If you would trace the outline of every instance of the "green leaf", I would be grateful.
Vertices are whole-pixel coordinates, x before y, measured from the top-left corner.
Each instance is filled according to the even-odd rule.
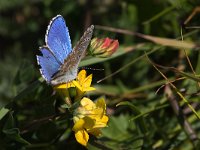
[[[21,143],[29,145],[30,143],[24,139],[20,136],[20,133],[18,128],[13,128],[11,129],[4,129],[3,132],[4,134],[5,132],[6,136],[13,140],[14,140]]]
[[[135,116],[142,114],[138,108],[134,105],[132,103],[125,101],[127,102],[121,102],[116,105],[119,106],[126,106],[130,107],[132,111]],[[148,132],[147,129],[146,125],[145,124],[143,116],[142,116],[138,118],[138,121],[139,127],[143,133],[144,134],[146,134]]]
[[[130,124],[130,116],[128,115],[121,115],[117,117],[110,117],[108,127],[102,129],[102,136],[100,139],[104,146],[105,146],[109,149],[136,149],[138,150],[142,148],[143,144],[143,136],[140,136],[138,133],[137,128],[134,124]]]
[[[18,100],[19,100],[33,91],[37,88],[38,88],[41,83],[41,82],[42,81],[38,80],[32,83],[27,87],[23,90],[17,95],[13,98],[13,101]]]
[[[0,109],[0,121],[9,111],[9,109],[3,107],[3,108]]]
[[[29,142],[24,139],[20,136],[20,132],[18,128],[15,127],[15,123],[14,119],[11,112],[10,114],[9,112],[9,115],[3,128],[3,130],[2,130],[5,135],[9,138],[20,143],[25,144],[30,144]]]

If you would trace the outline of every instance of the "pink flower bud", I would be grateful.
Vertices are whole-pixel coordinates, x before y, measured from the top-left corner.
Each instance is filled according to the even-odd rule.
[[[117,48],[119,47],[119,43],[118,40],[116,40],[108,38],[103,38],[101,39],[97,38],[93,38],[91,42],[91,50],[90,50],[92,55],[98,56],[101,57],[107,57],[111,56],[115,51],[116,53]]]

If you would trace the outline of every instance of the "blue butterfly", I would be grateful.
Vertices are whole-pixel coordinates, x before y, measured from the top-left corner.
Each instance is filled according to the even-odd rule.
[[[53,18],[48,26],[45,37],[45,41],[46,45],[39,48],[40,52],[41,50],[42,56],[38,55],[36,56],[37,58],[37,63],[41,66],[40,71],[40,72],[42,76],[47,82],[48,83],[52,85],[58,85],[56,84],[66,83],[76,78],[80,61],[84,56],[87,48],[89,44],[92,37],[94,26],[92,25],[85,31],[83,35],[79,41],[73,49],[72,51],[72,47],[69,32],[64,19],[61,15],[57,15],[57,16]]]

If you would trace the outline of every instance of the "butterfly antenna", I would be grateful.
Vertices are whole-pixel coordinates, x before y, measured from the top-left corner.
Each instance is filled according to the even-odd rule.
[[[81,67],[81,69],[91,70],[95,70],[102,71],[105,69],[94,68],[86,67]]]
[[[115,75],[121,71],[121,69],[120,69],[116,71],[101,79],[96,82],[99,83]]]

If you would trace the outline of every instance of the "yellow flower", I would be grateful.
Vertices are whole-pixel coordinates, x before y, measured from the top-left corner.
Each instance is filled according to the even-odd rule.
[[[68,105],[69,102],[71,106],[71,102],[68,89],[72,87],[75,87],[76,89],[76,94],[75,99],[77,100],[82,98],[85,93],[86,92],[91,91],[96,89],[93,87],[91,87],[92,78],[92,74],[91,74],[88,76],[86,76],[86,72],[85,70],[81,70],[78,74],[77,78],[76,79],[71,81],[72,82],[65,83],[58,85],[54,86],[54,88],[65,100]]]
[[[75,86],[77,90],[76,97],[76,99],[81,98],[82,98],[85,93],[86,92],[91,91],[96,89],[93,87],[91,87],[92,78],[92,74],[91,74],[88,76],[86,76],[86,72],[85,70],[81,70],[78,74],[77,78],[70,83],[67,84],[71,84],[67,86]]]
[[[80,101],[80,106],[74,111],[74,115],[73,119],[74,123],[73,130],[75,133],[75,137],[78,142],[83,145],[86,146],[89,139],[89,134],[94,134],[92,135],[97,136],[101,135],[101,133],[100,129],[106,127],[107,125],[108,120],[108,116],[106,116],[106,106],[104,98],[101,98],[96,101],[96,103],[85,97]]]
[[[71,105],[71,99],[70,98],[68,89],[69,87],[68,86],[70,85],[64,84],[59,84],[61,85],[57,85],[53,87],[56,92],[63,98],[65,102],[68,106],[69,108]]]

